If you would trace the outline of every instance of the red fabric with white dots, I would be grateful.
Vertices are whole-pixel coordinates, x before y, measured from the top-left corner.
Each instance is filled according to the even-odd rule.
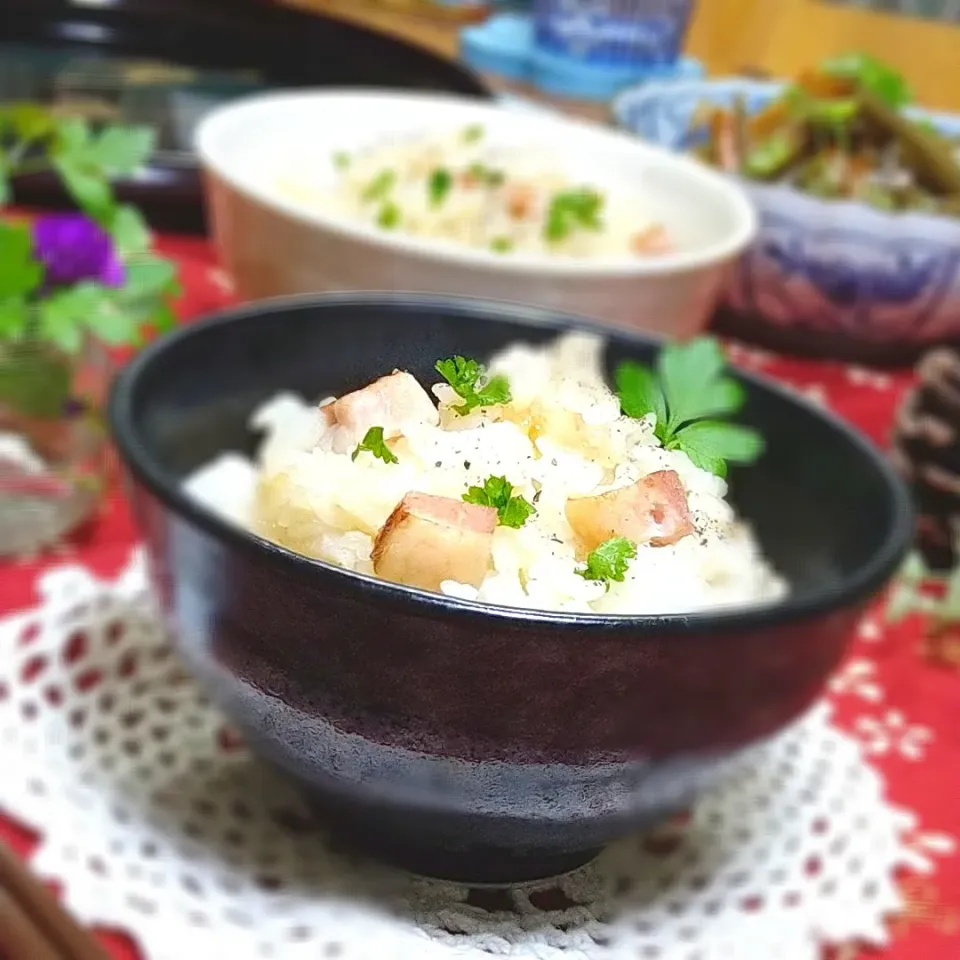
[[[903,887],[908,905],[907,914],[891,923],[892,946],[879,952],[863,951],[854,945],[831,953],[830,960],[858,960],[870,956],[889,960],[960,960],[960,828],[960,638],[925,639],[923,622],[917,617],[890,629],[876,610],[862,623],[849,660],[830,685],[839,723],[862,742],[868,755],[886,776],[892,801],[918,815],[913,841],[927,852],[936,847],[937,871],[928,877],[903,876]],[[787,359],[733,344],[730,353],[733,363],[771,375],[823,402],[864,430],[875,442],[886,446],[896,405],[911,380],[910,373],[882,373],[842,364]],[[123,570],[137,535],[118,488],[114,489],[101,516],[69,543],[66,560],[83,563],[98,574],[112,576]],[[179,261],[184,291],[180,312],[185,319],[208,312],[230,302],[229,288],[208,244],[196,239],[166,238],[160,242],[161,251]],[[0,614],[35,603],[33,588],[36,575],[59,558],[51,556],[32,564],[0,564]],[[26,857],[35,844],[32,834],[0,816],[0,836]],[[139,960],[137,947],[120,932],[104,931],[100,936],[115,960]]]

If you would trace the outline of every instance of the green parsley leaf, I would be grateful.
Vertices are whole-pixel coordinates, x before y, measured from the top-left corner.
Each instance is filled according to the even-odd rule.
[[[397,177],[394,171],[387,169],[382,171],[369,182],[362,195],[362,200],[366,202],[371,202],[383,200],[392,189],[396,182]]]
[[[601,544],[588,555],[585,566],[576,572],[585,579],[596,582],[602,582],[609,586],[610,582],[623,582],[629,565],[629,561],[637,556],[637,546],[631,541],[622,537],[614,537]]]
[[[622,408],[626,415],[638,419],[652,412],[656,417],[656,435],[663,441],[662,432],[666,429],[667,421],[666,401],[655,372],[636,363],[626,362],[620,365],[615,372],[615,381]]]
[[[39,330],[42,338],[54,344],[66,353],[78,353],[83,340],[83,321],[87,318],[82,312],[78,312],[72,289],[52,295],[38,304]]]
[[[350,154],[344,151],[338,151],[333,154],[333,163],[336,169],[343,171],[349,168],[351,161]]]
[[[135,315],[115,299],[116,292],[96,283],[84,282],[53,294],[39,304],[40,328],[45,339],[49,339],[66,352],[76,352],[80,347],[85,331],[89,331],[108,345],[123,345],[131,343],[135,338],[137,324]]]
[[[506,378],[502,376],[487,377],[485,368],[474,360],[458,356],[438,361],[434,367],[465,403],[452,409],[463,417],[475,409],[509,403],[511,399],[509,384]]]
[[[696,466],[722,476],[726,475],[726,462],[751,463],[761,455],[764,449],[762,436],[749,428],[714,420],[699,420],[680,429],[667,444],[667,449],[681,449]]]
[[[725,360],[720,344],[712,337],[701,337],[682,344],[669,344],[661,352],[658,359],[658,374],[667,403],[669,431],[673,432],[684,423],[694,420],[733,413],[740,409],[744,401],[743,390],[736,381],[724,376]]]
[[[113,212],[107,228],[119,253],[125,258],[138,254],[143,253],[149,249],[151,241],[151,232],[143,217],[137,209],[127,204],[116,208]]]
[[[109,126],[95,137],[84,158],[89,165],[98,169],[107,177],[129,176],[142,167],[153,153],[156,141],[156,134],[153,128],[146,126]]]
[[[72,291],[77,293],[76,306],[78,310],[86,308],[85,325],[98,339],[111,346],[139,345],[139,316],[114,299],[110,290],[91,284],[78,287]],[[88,303],[85,305],[81,294],[85,294]],[[88,286],[88,291],[83,289]]]
[[[34,259],[32,236],[29,226],[0,220],[0,300],[22,296],[33,292],[43,280],[43,265]]]
[[[84,121],[73,118],[58,122],[52,160],[54,166],[74,199],[82,209],[100,222],[109,226],[115,201],[108,181],[113,177],[130,175],[140,168],[154,150],[155,134],[150,127],[128,127],[112,126],[95,135]]]
[[[437,168],[431,174],[428,181],[428,193],[431,206],[436,207],[440,206],[446,198],[450,191],[453,185],[453,178],[449,170],[442,168]]]
[[[495,508],[498,514],[498,524],[519,530],[530,517],[536,513],[535,509],[523,496],[513,496],[513,485],[504,477],[489,476],[484,482],[483,487],[471,486],[463,496],[463,500],[468,503]]]
[[[725,361],[719,344],[711,337],[702,337],[683,344],[668,344],[661,350],[655,371],[630,361],[620,364],[614,375],[623,413],[638,418],[653,412],[657,421],[654,432],[666,449],[682,450],[698,466],[722,476],[726,473],[726,461],[751,463],[763,452],[763,441],[759,434],[748,428],[729,424],[716,419],[739,411],[745,400],[744,390],[736,381],[725,375]]]
[[[509,237],[497,237],[492,240],[491,245],[491,250],[496,253],[503,254],[511,252],[514,248],[514,243]]]
[[[399,225],[401,218],[401,212],[399,207],[394,201],[388,201],[383,204],[377,216],[377,222],[380,227],[387,230],[394,229]]]
[[[176,294],[177,290],[177,278],[175,266],[169,262],[154,256],[147,255],[131,261],[125,267],[125,282],[119,293],[122,300],[131,302],[157,296]]]
[[[362,441],[357,446],[350,457],[355,462],[361,453],[365,451],[380,459],[386,464],[399,463],[399,459],[387,445],[384,439],[384,430],[382,426],[374,426],[367,431]]]
[[[56,125],[56,135],[57,139],[56,150],[59,155],[68,156],[80,156],[89,150],[92,138],[91,130],[86,121],[76,117],[68,117],[58,121]]]
[[[481,140],[484,136],[485,131],[483,126],[479,124],[474,124],[464,128],[462,135],[462,139],[464,143],[475,143]]]
[[[73,199],[82,210],[101,223],[109,220],[114,202],[112,190],[105,176],[100,172],[86,167],[67,157],[56,157],[53,161],[53,165]]]
[[[544,231],[545,238],[553,244],[566,238],[576,229],[600,230],[602,226],[601,214],[604,201],[600,193],[587,187],[558,193],[552,199],[548,209]]]

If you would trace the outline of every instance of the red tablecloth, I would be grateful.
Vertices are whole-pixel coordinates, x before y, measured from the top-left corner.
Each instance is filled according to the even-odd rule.
[[[903,876],[902,884],[908,907],[905,914],[891,923],[892,945],[878,955],[885,960],[960,960],[960,853],[946,853],[948,847],[960,838],[960,638],[933,643],[925,639],[922,621],[916,618],[890,629],[877,610],[863,622],[846,667],[835,677],[830,694],[842,726],[861,740],[868,753],[887,778],[891,800],[918,815],[915,843],[936,848],[937,872],[925,877]],[[894,409],[910,379],[908,374],[887,374],[839,364],[787,360],[747,348],[733,347],[732,359],[740,365],[763,370],[818,398],[858,425],[878,443],[886,443]],[[70,562],[81,562],[101,575],[115,575],[125,564],[137,535],[118,493],[110,499],[102,516],[67,547]],[[206,242],[179,237],[161,242],[162,252],[179,260],[185,293],[180,309],[186,319],[228,303],[230,292]],[[0,613],[28,606],[35,601],[33,586],[37,574],[59,558],[53,557],[37,563],[0,565]],[[36,841],[30,833],[0,817],[0,836],[26,856]],[[102,932],[103,939],[115,959],[134,960],[140,955],[133,944],[119,932]],[[876,954],[853,947],[837,952],[836,960],[848,960]]]

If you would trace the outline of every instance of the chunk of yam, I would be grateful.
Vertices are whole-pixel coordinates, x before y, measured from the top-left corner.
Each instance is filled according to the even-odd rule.
[[[587,551],[591,551],[604,542],[614,537],[624,537],[637,543],[664,546],[673,544],[694,531],[684,488],[678,474],[672,470],[662,470],[649,475],[632,485],[595,496],[569,499],[566,504],[566,518]]]
[[[496,508],[471,504],[455,499],[411,492],[402,499],[377,535],[372,552],[373,567],[376,574],[384,579],[428,590],[439,591],[441,582],[451,580],[479,588],[491,564],[493,535],[497,522]]]

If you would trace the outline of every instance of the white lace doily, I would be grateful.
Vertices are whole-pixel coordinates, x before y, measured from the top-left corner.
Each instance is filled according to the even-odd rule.
[[[908,819],[885,803],[880,777],[862,760],[855,744],[830,726],[824,705],[759,752],[699,803],[687,822],[617,844],[589,866],[560,879],[510,890],[471,889],[401,875],[342,852],[308,817],[289,787],[252,759],[183,671],[155,619],[139,555],[116,583],[102,583],[74,566],[45,575],[39,609],[0,622],[0,808],[44,833],[34,867],[63,884],[67,904],[85,921],[123,928],[138,939],[148,960],[227,955],[234,960],[477,958],[502,955],[529,960],[628,957],[653,960],[818,960],[823,942],[884,941],[883,917],[901,906],[891,873],[910,858],[901,838]]]

